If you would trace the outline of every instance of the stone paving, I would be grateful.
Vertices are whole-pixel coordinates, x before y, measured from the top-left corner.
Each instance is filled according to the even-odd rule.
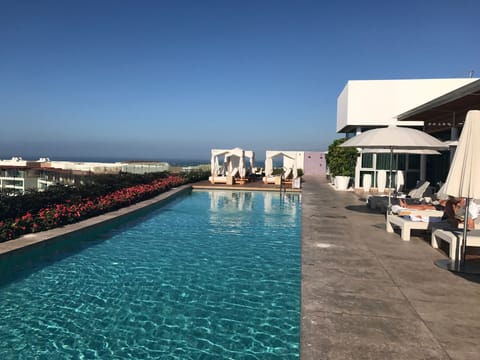
[[[480,276],[460,276],[437,267],[433,260],[445,258],[445,254],[431,247],[429,242],[421,237],[413,236],[410,242],[402,241],[398,233],[390,234],[385,231],[385,215],[371,212],[354,192],[337,192],[322,178],[305,178],[302,194],[302,288],[301,311],[301,360],[346,359],[437,359],[480,360]]]

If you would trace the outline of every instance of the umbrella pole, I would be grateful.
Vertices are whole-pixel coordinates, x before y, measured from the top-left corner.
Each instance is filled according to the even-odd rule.
[[[391,214],[391,206],[392,208],[391,199],[391,193],[392,179],[392,175],[393,157],[393,147],[391,147],[390,150],[390,162],[389,181],[388,204],[388,208],[387,213],[390,214]]]
[[[466,248],[467,239],[468,225],[469,210],[470,202],[470,198],[466,198],[465,210],[464,221],[463,238],[461,242],[460,253],[460,266],[465,266]]]
[[[459,236],[456,246],[455,253],[456,261],[446,261],[442,259],[435,261],[435,264],[440,267],[454,272],[470,274],[480,274],[480,269],[478,265],[472,264],[474,266],[469,266],[466,262],[466,249],[468,229],[468,223],[469,211],[470,199],[466,198],[465,210],[464,221],[463,236]]]
[[[394,193],[397,198],[399,193],[398,190],[398,181],[399,163],[399,154],[396,154],[395,161],[395,167],[396,171],[395,176],[395,189]]]

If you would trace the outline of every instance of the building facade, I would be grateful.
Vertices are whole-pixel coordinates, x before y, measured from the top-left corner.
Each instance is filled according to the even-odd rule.
[[[401,114],[406,114],[410,111],[449,93],[476,82],[479,79],[465,78],[458,79],[421,79],[389,80],[360,80],[348,81],[337,100],[337,133],[343,133],[348,137],[354,136],[370,129],[391,125],[404,126],[425,130],[425,119],[418,117],[406,117],[400,119]],[[448,152],[433,156],[409,154],[395,154],[395,169],[403,170],[407,187],[413,187],[418,179],[425,180],[428,173],[445,163],[446,159],[450,159],[451,154]],[[367,154],[363,153],[358,158],[355,174],[355,188],[362,188],[364,175],[370,175],[373,180],[373,186],[376,186],[379,171],[389,169],[388,155],[371,153]],[[456,138],[455,132],[449,133],[447,140]],[[437,162],[437,167],[431,164]],[[440,172],[436,177],[441,178]],[[436,158],[434,161],[429,158]]]
[[[168,171],[170,167],[168,163],[164,162],[140,162],[114,163],[81,162],[59,161],[52,161],[48,158],[41,158],[35,161],[25,160],[20,157],[12,157],[11,159],[5,160],[0,160],[0,191],[5,194],[23,194],[29,190],[33,190],[42,191],[55,184],[72,185],[81,184],[86,176],[91,176],[105,174],[118,174],[122,172],[126,173],[141,174]]]

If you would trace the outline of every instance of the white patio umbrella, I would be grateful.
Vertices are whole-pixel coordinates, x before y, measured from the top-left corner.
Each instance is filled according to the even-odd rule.
[[[389,188],[391,188],[392,168],[393,155],[396,151],[429,150],[444,150],[448,148],[443,142],[428,134],[422,131],[410,128],[391,125],[385,128],[379,128],[366,131],[348,140],[339,146],[346,147],[353,147],[365,149],[377,149],[381,152],[387,149],[390,154],[390,173]],[[389,198],[388,209],[391,210],[391,195],[389,191]]]
[[[448,146],[449,147],[457,147],[458,145],[458,140],[446,140],[448,141],[444,141],[444,144]]]
[[[455,262],[447,264],[448,270],[469,272],[465,262],[466,243],[468,234],[467,227],[469,212],[470,199],[475,198],[480,198],[480,110],[472,110],[467,113],[466,118],[457,147],[444,187],[444,192],[449,196],[467,198],[464,221],[463,238],[456,243],[460,248],[460,252],[456,249],[458,256]]]
[[[440,155],[441,153],[435,150],[423,149],[393,149],[393,154],[411,154],[422,155],[420,154],[427,155]],[[392,149],[378,149],[374,148],[372,149],[368,148],[362,150],[362,153],[367,153],[365,154],[372,153],[378,154],[385,153],[390,153]]]

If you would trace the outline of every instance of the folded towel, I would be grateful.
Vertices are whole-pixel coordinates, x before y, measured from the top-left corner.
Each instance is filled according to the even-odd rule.
[[[421,215],[408,215],[403,217],[405,218],[405,219],[416,222],[422,222],[437,223],[442,221],[442,217],[438,217]]]

